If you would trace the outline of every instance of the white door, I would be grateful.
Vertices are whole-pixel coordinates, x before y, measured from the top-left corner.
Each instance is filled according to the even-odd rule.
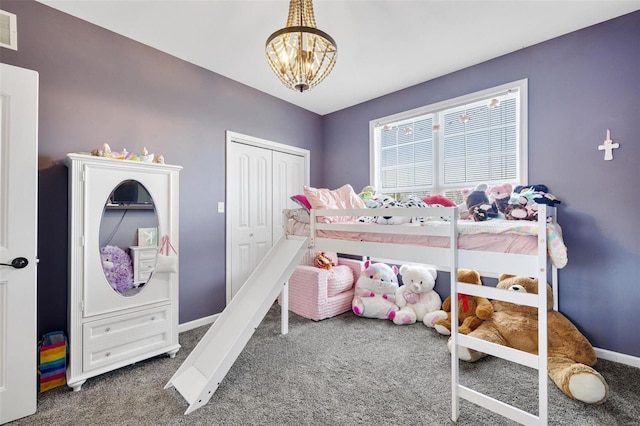
[[[232,236],[231,252],[227,254],[231,259],[231,294],[227,296],[229,300],[237,293],[248,277],[272,246],[272,154],[271,150],[260,148],[239,143],[230,143],[228,152],[227,171],[229,178],[227,192],[227,205]]]
[[[305,176],[305,157],[301,155],[290,154],[277,151],[273,151],[273,238],[274,244],[284,233],[282,209],[291,209],[300,207],[289,198],[293,195],[303,193],[303,187],[306,181]]]
[[[35,413],[37,394],[37,338],[36,315],[37,293],[36,272],[37,256],[36,252],[37,206],[37,136],[38,112],[38,76],[36,72],[0,63],[0,213],[0,262],[22,266],[26,263],[19,258],[26,258],[27,265],[21,268],[0,265],[0,424],[8,422]]]
[[[282,235],[282,209],[298,207],[288,198],[292,195],[302,193],[304,184],[309,184],[310,174],[310,154],[308,150],[235,133],[227,131],[227,192],[226,243],[227,303],[235,295],[258,264]]]

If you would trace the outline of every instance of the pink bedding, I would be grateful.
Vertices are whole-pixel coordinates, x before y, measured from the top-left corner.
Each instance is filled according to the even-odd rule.
[[[459,249],[496,252],[503,253],[529,254],[533,255],[537,254],[537,228],[535,222],[494,220],[496,221],[478,222],[458,221],[458,228],[459,232],[458,245]],[[331,238],[355,241],[363,241],[415,245],[422,245],[445,248],[449,246],[449,237],[399,234],[386,234],[363,232],[332,231],[318,230],[317,236],[323,238]],[[547,230],[548,250],[551,261],[558,269],[563,267],[567,264],[566,248],[562,240],[560,227],[556,224],[549,224]],[[286,233],[302,236],[308,236],[310,225],[293,219],[288,219]],[[394,225],[398,226],[421,226],[419,225]],[[436,222],[432,222],[433,226],[438,226]]]

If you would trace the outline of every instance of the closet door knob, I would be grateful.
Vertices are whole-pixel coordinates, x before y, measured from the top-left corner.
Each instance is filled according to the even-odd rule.
[[[0,265],[6,266],[10,266],[16,269],[20,269],[25,268],[28,264],[29,263],[27,259],[23,257],[17,257],[12,260],[10,264],[4,263],[0,263]]]

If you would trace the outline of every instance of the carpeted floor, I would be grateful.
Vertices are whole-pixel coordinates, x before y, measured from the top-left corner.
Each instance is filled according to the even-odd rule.
[[[39,395],[37,414],[11,423],[10,426],[33,425],[327,425],[451,425],[450,374],[450,358],[446,346],[447,338],[420,324],[397,326],[388,321],[358,318],[350,312],[331,319],[315,322],[291,314],[289,335],[280,335],[280,307],[276,304],[271,309],[207,405],[185,417],[186,402],[175,389],[163,390],[164,386],[208,328],[203,327],[180,334],[181,349],[174,360],[164,356],[151,359],[88,380],[78,393],[66,387],[58,388]],[[640,425],[640,369],[602,360],[595,367],[610,384],[610,397],[604,404],[595,406],[569,400],[549,380],[549,425]],[[529,411],[537,412],[537,371],[490,357],[473,364],[461,363],[461,383]],[[457,425],[513,425],[510,421],[463,400]]]

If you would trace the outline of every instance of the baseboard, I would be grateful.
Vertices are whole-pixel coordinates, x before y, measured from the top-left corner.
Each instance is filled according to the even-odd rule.
[[[178,332],[180,333],[184,332],[203,326],[214,323],[217,319],[220,314],[217,314],[205,317],[185,323],[179,324],[178,328]]]
[[[633,367],[640,368],[640,357],[633,356],[619,353],[599,348],[594,348],[595,351],[598,358],[615,362],[631,366]]]

